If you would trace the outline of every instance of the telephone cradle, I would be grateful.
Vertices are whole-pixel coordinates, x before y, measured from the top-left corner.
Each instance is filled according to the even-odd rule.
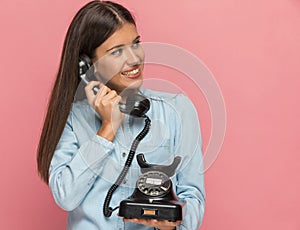
[[[182,220],[182,207],[184,203],[178,200],[173,190],[172,182],[170,178],[174,174],[177,167],[181,160],[181,158],[177,156],[171,165],[158,165],[146,163],[143,153],[137,155],[137,160],[141,168],[142,175],[138,179],[136,183],[136,187],[132,195],[127,199],[120,202],[119,209],[119,216],[129,219],[135,218],[144,219],[149,219],[166,220],[174,222],[178,220]]]

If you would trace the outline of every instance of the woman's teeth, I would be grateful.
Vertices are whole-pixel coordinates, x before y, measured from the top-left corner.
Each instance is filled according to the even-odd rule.
[[[126,71],[128,72],[125,71],[121,73],[123,75],[127,77],[130,76],[137,74],[139,72],[139,68],[138,68],[136,69],[135,69],[131,71]]]

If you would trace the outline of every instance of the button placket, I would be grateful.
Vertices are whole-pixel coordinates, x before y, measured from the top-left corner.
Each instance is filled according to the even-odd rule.
[[[122,143],[120,143],[121,157],[121,162],[125,163],[127,155],[128,155],[127,153],[127,149],[128,145],[127,140],[125,133],[126,131],[126,133],[130,131],[129,127],[129,123],[130,117],[129,115],[125,115],[124,122],[124,129],[122,133]]]

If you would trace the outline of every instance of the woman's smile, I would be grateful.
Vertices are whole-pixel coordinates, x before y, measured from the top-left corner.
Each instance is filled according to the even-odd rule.
[[[141,72],[140,65],[134,68],[129,69],[121,72],[121,76],[127,78],[133,79],[138,78],[141,74]]]

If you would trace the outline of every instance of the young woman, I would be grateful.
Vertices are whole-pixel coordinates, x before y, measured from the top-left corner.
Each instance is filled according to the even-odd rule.
[[[202,167],[201,138],[197,114],[191,102],[184,96],[141,89],[144,64],[144,54],[140,44],[140,39],[134,19],[127,9],[116,3],[105,1],[92,1],[84,6],[75,16],[68,30],[65,40],[59,69],[50,100],[40,140],[37,159],[40,176],[49,186],[56,202],[61,208],[68,211],[68,218],[67,229],[78,230],[86,229],[90,230],[103,229],[150,229],[157,228],[162,230],[177,229],[195,230],[199,228],[204,214],[205,197]],[[117,211],[107,218],[103,213],[106,194],[121,172],[124,165],[133,140],[144,127],[144,119],[131,116],[120,111],[119,103],[124,103],[129,96],[137,92],[148,98],[151,104],[147,115],[152,122],[150,131],[140,143],[137,150],[143,153],[150,164],[169,165],[176,156],[181,156],[181,161],[172,179],[174,192],[180,200],[184,201],[182,221],[171,222],[166,220],[146,219],[127,219],[119,217]],[[115,191],[111,199],[110,206],[115,207],[123,200],[127,198],[133,193],[138,177],[141,173],[138,163],[133,159],[132,164],[121,184]],[[88,82],[84,87],[85,99],[73,101],[80,89],[80,71],[78,63],[81,56],[91,61],[94,80]]]

